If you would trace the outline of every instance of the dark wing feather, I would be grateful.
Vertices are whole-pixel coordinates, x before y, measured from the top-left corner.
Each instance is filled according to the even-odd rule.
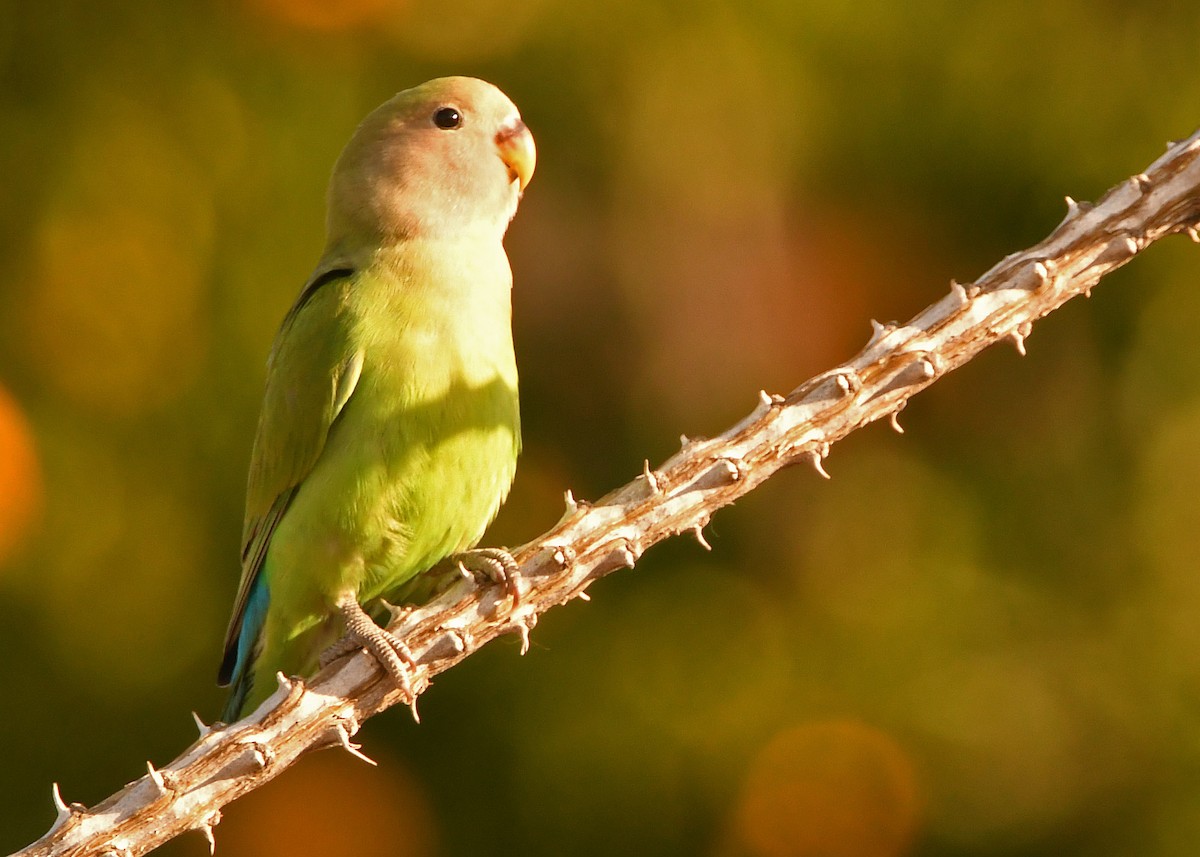
[[[252,588],[261,573],[271,538],[300,486],[318,460],[334,421],[352,394],[362,368],[363,354],[352,345],[346,294],[353,284],[354,271],[339,267],[319,275],[307,285],[284,320],[269,358],[266,388],[251,459],[242,544],[242,575],[226,635],[219,681],[225,685],[233,678],[246,608]]]

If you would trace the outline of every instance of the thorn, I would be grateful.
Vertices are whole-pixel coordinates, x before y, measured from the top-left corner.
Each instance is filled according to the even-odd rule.
[[[1027,321],[1020,324],[1009,334],[1009,338],[1013,341],[1018,353],[1022,356],[1026,356],[1025,339],[1032,333],[1032,323]]]
[[[59,784],[55,781],[52,786],[52,801],[56,811],[56,818],[50,829],[50,833],[54,831],[69,819],[73,814],[73,809],[66,804],[61,795]]]
[[[212,813],[200,822],[197,829],[204,835],[209,847],[210,856],[214,854],[216,845],[214,831],[215,826],[221,821],[221,815],[219,810]]]
[[[575,499],[571,489],[567,489],[564,494],[565,503],[566,509],[565,516],[569,516],[575,513],[579,508],[579,504]]]
[[[895,329],[895,325],[888,323],[884,324],[872,318],[870,321],[872,332],[871,336],[867,344],[868,348],[879,341]]]
[[[681,447],[687,447],[691,441],[686,434],[681,434],[679,438]]]
[[[951,293],[960,306],[965,306],[969,301],[966,288],[955,279],[951,279]]]
[[[899,414],[904,405],[902,402],[901,406],[892,411],[889,419],[891,428],[899,434],[904,434],[904,429],[899,422]]]
[[[62,798],[59,784],[55,781],[52,785],[52,801],[57,815],[60,820],[70,815],[71,813],[70,809]]]
[[[533,622],[530,622],[530,617],[524,617],[514,620],[511,626],[511,630],[519,635],[521,640],[520,655],[523,656],[528,652],[530,645],[530,633]]]
[[[592,601],[591,596],[584,590],[582,589],[577,592],[577,597],[582,600],[588,602]]]
[[[1064,225],[1073,219],[1086,214],[1094,208],[1093,204],[1085,201],[1077,201],[1070,196],[1066,196],[1065,201],[1067,205],[1067,212],[1059,226]]]
[[[819,475],[825,479],[831,478],[823,466],[821,454],[818,451],[814,450],[806,453],[810,463]]]
[[[728,477],[731,482],[736,482],[742,479],[746,474],[748,469],[745,461],[741,457],[729,455],[725,455],[717,459],[725,465],[728,473]]]
[[[443,628],[450,638],[455,649],[460,653],[468,651],[473,645],[474,639],[470,632],[462,629],[450,627]]]
[[[772,405],[772,396],[764,390],[760,389],[759,394],[760,404],[768,408]]]
[[[662,490],[660,485],[659,476],[655,471],[651,470],[648,459],[644,461],[642,474],[649,487],[652,494],[658,494]]]
[[[861,389],[862,383],[856,372],[851,369],[839,371],[835,377],[837,385],[843,396],[850,395],[860,389]]]
[[[276,675],[277,687],[277,693],[281,690],[286,691],[285,699],[290,700],[294,700],[304,693],[305,687],[304,681],[298,677],[286,676],[281,671],[277,671]]]
[[[211,727],[206,725],[201,719],[195,711],[192,711],[192,716],[199,733],[199,737],[202,738],[206,737],[212,731]]]
[[[627,568],[633,568],[637,562],[637,557],[632,549],[629,541],[626,540],[620,549],[622,565]]]
[[[284,674],[282,671],[277,671],[276,678],[278,689],[284,690],[290,693],[294,683],[292,679]]]
[[[381,598],[379,602],[388,612],[391,617],[389,624],[397,624],[408,618],[412,611],[412,608],[406,605],[402,606],[395,605]]]
[[[1130,181],[1140,193],[1144,194],[1149,192],[1153,186],[1149,177],[1145,173],[1140,173],[1131,177]]]
[[[149,778],[156,788],[160,796],[168,793],[168,791],[164,777],[153,765],[149,760],[146,763]]]
[[[554,550],[552,557],[553,561],[562,568],[566,569],[575,561],[576,553],[574,549],[568,545],[553,546]]]
[[[1194,243],[1200,243],[1200,230],[1194,225],[1190,225],[1184,228],[1185,233]]]
[[[240,742],[251,749],[253,757],[254,763],[260,770],[267,768],[274,756],[274,752],[268,747],[256,741],[250,740],[248,741]]]
[[[706,539],[703,533],[702,525],[698,524],[692,528],[692,533],[698,543],[707,551],[712,551],[712,546]]]
[[[624,542],[627,549],[633,557],[635,561],[640,559],[644,551],[643,547],[637,541],[626,538]]]
[[[361,745],[351,741],[351,735],[346,723],[338,721],[336,731],[342,748],[352,755],[373,766],[377,766],[379,764],[361,751]]]

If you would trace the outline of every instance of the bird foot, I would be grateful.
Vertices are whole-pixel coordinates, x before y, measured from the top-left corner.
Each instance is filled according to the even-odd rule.
[[[415,700],[410,673],[416,662],[410,650],[400,639],[377,625],[352,596],[347,596],[338,606],[338,610],[343,619],[346,629],[345,635],[324,651],[320,657],[321,667],[360,648],[370,653],[401,690],[411,699]]]
[[[519,576],[519,566],[510,552],[500,548],[481,548],[461,552],[451,557],[452,561],[457,563],[458,569],[463,576],[481,576],[494,583],[503,585],[506,593],[511,599],[513,609],[520,604],[522,595]]]

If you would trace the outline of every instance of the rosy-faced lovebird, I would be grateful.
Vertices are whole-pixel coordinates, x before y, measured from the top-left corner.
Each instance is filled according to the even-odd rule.
[[[276,335],[269,359],[265,392],[250,464],[243,535],[241,580],[225,641],[219,681],[233,686],[222,720],[231,722],[275,689],[275,672],[309,675],[331,644],[367,648],[398,681],[404,680],[403,646],[373,622],[367,610],[438,562],[477,543],[510,489],[520,445],[517,376],[511,332],[511,270],[501,241],[536,164],[533,140],[511,101],[493,85],[470,77],[439,78],[398,94],[364,118],[336,162],[328,188],[325,250]]]

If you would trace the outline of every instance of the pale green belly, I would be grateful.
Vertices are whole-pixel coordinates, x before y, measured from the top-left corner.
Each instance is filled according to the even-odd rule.
[[[515,391],[498,380],[475,389],[451,388],[444,397],[405,408],[373,409],[356,395],[336,422],[318,462],[297,493],[272,538],[264,569],[272,603],[265,640],[267,651],[318,630],[321,637],[332,639],[338,631],[329,617],[337,598],[349,592],[365,603],[400,586],[450,554],[474,545],[495,515],[513,480],[520,441]],[[287,665],[302,672],[304,664]]]

